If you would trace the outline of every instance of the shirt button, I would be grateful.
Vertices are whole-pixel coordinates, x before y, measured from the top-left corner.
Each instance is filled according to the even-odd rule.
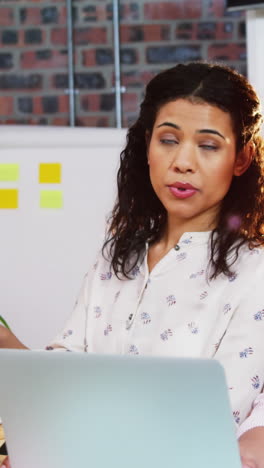
[[[180,247],[177,243],[174,247],[174,248],[176,251],[180,250]]]

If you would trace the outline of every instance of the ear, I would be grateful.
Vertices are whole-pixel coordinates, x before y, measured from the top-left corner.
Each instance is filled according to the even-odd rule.
[[[255,148],[253,142],[248,142],[245,147],[237,154],[236,159],[234,166],[234,175],[236,176],[240,176],[244,173],[245,173],[248,168],[253,160]]]

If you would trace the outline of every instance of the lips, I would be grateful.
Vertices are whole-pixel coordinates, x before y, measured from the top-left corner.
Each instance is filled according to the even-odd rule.
[[[189,183],[175,182],[175,183],[168,185],[168,187],[172,195],[177,198],[182,199],[188,198],[193,196],[194,195],[198,192],[198,189]]]
[[[180,189],[184,189],[197,190],[197,188],[192,185],[188,183],[180,182],[175,182],[174,184],[170,184],[169,187],[174,187]]]

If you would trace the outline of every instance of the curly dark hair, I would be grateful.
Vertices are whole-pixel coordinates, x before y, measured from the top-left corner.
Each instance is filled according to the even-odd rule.
[[[159,239],[166,225],[167,212],[155,193],[150,182],[147,154],[146,133],[151,136],[157,113],[162,106],[170,101],[182,98],[195,102],[203,102],[215,106],[230,114],[236,139],[236,150],[238,154],[247,144],[253,145],[253,161],[243,175],[233,178],[230,188],[222,202],[216,228],[211,232],[210,243],[211,251],[210,262],[212,269],[211,279],[216,277],[221,273],[228,275],[232,274],[231,267],[238,257],[240,247],[247,242],[250,248],[264,244],[264,144],[259,132],[262,121],[259,99],[253,88],[241,74],[223,65],[200,62],[193,62],[185,64],[179,64],[158,74],[148,83],[138,118],[128,131],[126,145],[120,156],[120,166],[117,177],[118,191],[117,199],[110,218],[107,237],[103,247],[103,254],[106,255],[106,247],[111,259],[111,266],[117,277],[130,278],[131,271],[143,258],[146,248],[146,242],[152,244]],[[230,229],[229,218],[240,220]],[[235,252],[231,265],[228,257],[231,252]]]

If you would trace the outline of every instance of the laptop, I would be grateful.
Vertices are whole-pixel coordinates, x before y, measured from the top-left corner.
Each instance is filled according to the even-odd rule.
[[[60,352],[9,350],[0,350],[0,414],[3,420],[12,468],[213,468],[241,468],[239,455],[223,369],[215,360],[200,359],[105,355]]]

